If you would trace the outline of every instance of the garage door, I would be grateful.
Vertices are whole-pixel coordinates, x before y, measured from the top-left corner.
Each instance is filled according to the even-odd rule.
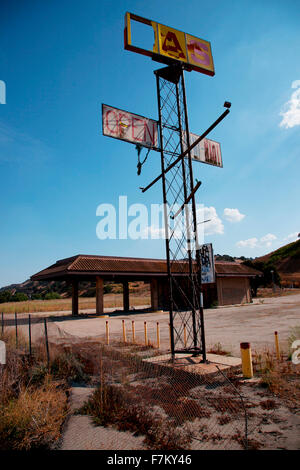
[[[223,278],[220,283],[221,292],[221,296],[219,296],[219,303],[225,305],[238,304],[247,302],[247,290],[248,280],[243,278],[240,279],[236,278]]]

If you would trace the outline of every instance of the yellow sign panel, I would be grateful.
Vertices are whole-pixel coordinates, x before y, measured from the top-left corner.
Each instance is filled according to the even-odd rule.
[[[125,29],[124,33],[125,49],[140,53],[151,57],[157,61],[169,64],[171,59],[186,64],[186,70],[195,70],[211,76],[215,74],[210,42],[153,21],[138,16],[131,13],[126,13],[125,20]],[[152,48],[146,49],[133,45],[131,35],[131,20],[144,24],[153,28],[154,34],[154,43]]]
[[[214,70],[214,66],[211,52],[210,43],[206,41],[190,35],[186,33],[186,43],[188,55],[188,62],[192,64],[206,69],[210,71]]]
[[[158,25],[159,49],[159,53],[167,57],[185,62],[187,62],[186,48],[185,39],[185,34],[172,28],[159,24]]]

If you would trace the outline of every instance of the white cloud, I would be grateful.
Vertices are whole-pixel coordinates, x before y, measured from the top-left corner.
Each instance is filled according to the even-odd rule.
[[[164,228],[160,228],[153,225],[149,226],[147,226],[143,231],[143,237],[147,239],[147,238],[154,239],[164,239],[165,237],[165,230]]]
[[[246,240],[242,240],[236,243],[237,246],[241,248],[250,248],[265,247],[269,247],[271,246],[273,241],[277,239],[277,237],[273,234],[269,233],[259,239],[255,237]]]
[[[238,209],[235,209],[225,208],[223,214],[225,219],[232,223],[239,222],[246,216],[244,214],[240,213]]]
[[[241,248],[245,248],[245,247],[249,248],[253,248],[257,247],[258,239],[256,237],[245,240],[242,240],[236,243],[237,246]]]
[[[294,241],[298,239],[298,236],[299,232],[293,232],[283,239],[285,241]]]
[[[300,87],[300,80],[296,80],[292,82],[292,84],[291,88],[295,89],[296,88]]]
[[[198,208],[197,213],[198,230],[201,235],[201,230],[205,236],[207,235],[220,234],[224,234],[224,226],[221,220],[218,215],[216,210],[213,206],[209,207],[205,207]],[[204,221],[209,220],[208,223]]]
[[[283,118],[279,125],[285,128],[291,128],[297,125],[300,125],[300,80],[295,80],[292,84],[292,89],[297,89],[292,94],[290,100],[284,105],[283,110],[280,114]]]
[[[270,233],[260,238],[260,241],[261,245],[264,245],[268,247],[271,246],[273,241],[277,239],[277,238],[274,234],[270,234]]]

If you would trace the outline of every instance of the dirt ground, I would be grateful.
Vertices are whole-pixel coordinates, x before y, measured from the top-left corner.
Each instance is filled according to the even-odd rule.
[[[274,331],[278,331],[281,348],[285,349],[291,328],[300,324],[300,294],[277,298],[256,299],[254,303],[240,306],[231,306],[205,310],[205,327],[206,341],[208,349],[218,343],[233,355],[240,356],[240,342],[250,342],[253,350],[261,351],[266,348],[274,349]],[[169,346],[169,317],[167,312],[151,312],[146,313],[133,310],[126,314],[122,312],[115,313],[107,312],[108,318],[99,318],[67,319],[56,317],[55,323],[63,332],[80,337],[97,337],[105,335],[106,321],[108,321],[111,338],[115,339],[122,336],[122,320],[125,320],[127,338],[130,342],[131,335],[132,319],[135,323],[135,333],[137,341],[144,343],[144,322],[147,321],[148,337],[152,343],[156,345],[156,323],[159,322],[160,328],[160,337],[161,349],[167,350]]]

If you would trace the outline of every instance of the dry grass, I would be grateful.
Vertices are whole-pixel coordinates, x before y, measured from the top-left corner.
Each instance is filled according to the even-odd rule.
[[[136,398],[133,402],[131,394],[122,387],[115,385],[109,385],[102,381],[100,387],[96,390],[91,398],[83,408],[78,412],[92,415],[95,424],[105,426],[112,425],[121,431],[129,431],[137,435],[145,435],[144,442],[149,449],[170,450],[177,450],[188,449],[193,437],[187,427],[178,428],[175,423],[171,422],[165,418],[148,410],[143,404],[138,404]]]
[[[7,313],[23,313],[46,312],[71,311],[71,298],[65,299],[41,300],[32,300],[20,302],[8,302],[0,304],[0,312]],[[123,294],[113,294],[109,293],[104,295],[104,308],[123,308]],[[130,305],[135,307],[143,305],[150,305],[150,297],[146,292],[141,292],[141,294],[135,293],[130,294]],[[88,297],[79,297],[79,309],[82,310],[95,309],[96,299]]]
[[[281,288],[283,289],[278,288],[277,287],[274,293],[272,288],[258,288],[257,293],[257,298],[266,298],[279,297],[293,295],[298,294],[300,293],[300,289],[298,288],[292,288],[294,289],[286,288]]]
[[[300,365],[297,365],[288,360],[287,356],[281,355],[280,359],[277,359],[274,353],[266,349],[263,353],[254,353],[253,358],[254,374],[261,376],[261,385],[269,390],[271,393],[279,398],[283,399],[287,406],[293,409],[299,409],[300,399]]]
[[[48,448],[58,441],[60,434],[62,424],[66,418],[67,408],[67,398],[65,392],[49,379],[45,381],[43,386],[36,389],[32,387],[22,387],[17,398],[10,400],[7,405],[2,404],[0,408],[0,450],[30,450],[35,449]]]
[[[34,353],[31,357],[20,350],[15,348],[14,335],[6,333],[3,338],[6,342],[7,348],[7,361],[0,374],[0,450],[19,450],[50,449],[57,443],[61,435],[61,429],[68,411],[67,400],[69,383],[71,380],[83,382],[87,377],[83,370],[84,366],[77,357],[68,352],[52,349],[51,361],[48,367],[43,350],[35,346]]]
[[[223,349],[223,347],[219,341],[218,343],[214,344],[207,352],[211,354],[222,355],[226,356],[230,356],[232,355],[230,351],[227,351]]]

